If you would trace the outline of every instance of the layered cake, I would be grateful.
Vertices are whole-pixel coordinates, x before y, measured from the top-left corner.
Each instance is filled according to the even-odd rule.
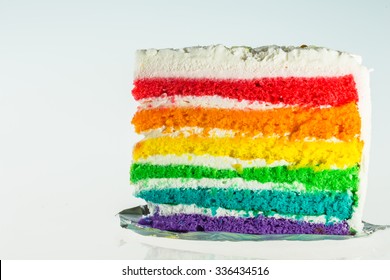
[[[246,233],[251,234],[315,234],[350,235],[362,230],[362,214],[367,181],[368,154],[370,127],[369,71],[361,63],[360,57],[343,52],[312,46],[289,47],[269,46],[256,48],[215,46],[175,49],[150,49],[137,51],[134,87],[132,93],[140,105],[132,121],[137,133],[143,134],[145,138],[134,146],[130,180],[135,189],[135,195],[147,201],[151,213],[140,220],[141,224],[164,230],[183,232],[193,231]]]

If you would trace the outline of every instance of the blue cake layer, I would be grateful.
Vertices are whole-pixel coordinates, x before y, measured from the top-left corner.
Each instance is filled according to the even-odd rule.
[[[251,210],[272,213],[300,215],[326,215],[328,218],[335,217],[343,220],[351,218],[352,211],[353,197],[351,193],[345,192],[306,192],[288,191],[266,190],[248,190],[213,188],[200,188],[193,189],[180,189],[174,188],[164,189],[142,190],[136,196],[157,204],[194,204],[199,207],[210,208],[220,208],[249,211]]]

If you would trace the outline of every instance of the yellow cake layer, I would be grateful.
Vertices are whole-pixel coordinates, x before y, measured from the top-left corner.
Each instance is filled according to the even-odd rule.
[[[291,141],[286,138],[258,138],[256,139],[244,137],[208,138],[194,135],[189,137],[163,137],[147,139],[137,143],[134,149],[133,154],[134,161],[147,158],[154,155],[167,155],[171,154],[176,155],[187,154],[221,156],[227,156],[244,160],[263,159],[269,164],[280,160],[284,160],[292,164],[291,168],[311,167],[318,170],[333,168],[344,168],[354,166],[361,161],[363,142],[357,139],[347,142],[337,142],[315,141],[311,142],[299,141]]]

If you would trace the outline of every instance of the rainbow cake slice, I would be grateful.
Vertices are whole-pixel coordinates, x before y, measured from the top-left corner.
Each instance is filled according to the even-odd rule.
[[[147,201],[151,213],[143,218],[139,223],[163,230],[183,232],[193,231],[246,233],[251,234],[315,234],[348,235],[362,231],[362,213],[367,182],[368,153],[370,129],[369,71],[361,63],[360,57],[343,52],[312,46],[290,47],[269,46],[256,48],[216,46],[176,49],[138,50],[133,95],[140,104],[132,122],[137,133],[143,134],[145,138],[134,146],[130,180],[135,189],[135,195]]]

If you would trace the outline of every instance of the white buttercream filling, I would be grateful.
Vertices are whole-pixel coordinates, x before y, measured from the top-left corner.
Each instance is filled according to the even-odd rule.
[[[214,168],[219,169],[225,169],[236,170],[237,166],[240,166],[241,168],[260,167],[266,167],[285,166],[291,164],[284,160],[275,161],[271,164],[267,164],[266,160],[264,159],[244,160],[236,158],[225,156],[196,155],[192,154],[183,154],[179,156],[177,155],[156,155],[150,156],[146,158],[142,158],[136,161],[136,163],[146,163],[156,165],[185,165],[202,166]]]
[[[162,216],[168,216],[176,214],[197,214],[210,216],[215,217],[227,216],[240,217],[246,218],[255,217],[263,214],[263,212],[255,211],[234,210],[230,210],[222,208],[215,209],[215,213],[213,213],[213,210],[209,208],[202,208],[197,206],[193,204],[189,205],[171,205],[161,204],[157,205],[150,203],[147,204],[151,214],[158,212]],[[267,214],[267,216],[277,219],[285,219],[296,220],[314,223],[320,223],[324,224],[329,222],[336,223],[342,221],[338,218],[334,217],[326,217],[325,215],[313,216],[291,215],[284,215],[274,213],[276,214]]]
[[[221,179],[204,178],[200,179],[184,178],[153,178],[149,179],[141,180],[134,184],[136,192],[147,189],[149,190],[151,189],[156,190],[173,188],[186,189],[209,188],[220,188],[224,189],[229,188],[233,188],[239,190],[247,189],[256,190],[284,190],[288,189],[289,191],[306,192],[306,189],[304,184],[297,182],[291,184],[285,183],[272,183],[274,182],[261,183],[257,181],[252,180],[248,181],[241,178]]]
[[[142,134],[147,138],[170,137],[187,137],[195,135],[204,135],[205,129],[200,127],[186,127],[176,128],[170,127],[169,130],[171,132],[166,132],[166,127],[165,126],[158,128],[140,132]],[[244,136],[246,134],[235,131],[216,128],[211,129],[207,129],[206,136],[211,137],[232,137],[240,135]]]
[[[167,133],[167,129],[164,125],[162,127],[145,131],[139,132],[147,138],[172,137],[189,137],[195,135],[202,135],[208,137],[220,138],[231,137],[250,137],[254,139],[275,138],[288,137],[291,133],[287,132],[282,135],[275,134],[264,136],[261,132],[255,135],[251,135],[251,134],[233,130],[229,130],[217,128],[207,129],[209,128],[195,127],[186,127],[176,128],[170,127]],[[302,140],[305,142],[314,142],[319,141],[336,143],[337,142],[343,142],[339,138],[333,137],[326,139],[319,139],[315,137],[306,137]],[[300,141],[299,139],[294,141]],[[354,137],[358,137],[358,135]]]
[[[151,98],[145,98],[137,101],[140,103],[139,110],[151,109],[154,108],[193,107],[225,109],[257,110],[271,110],[281,108],[290,108],[297,105],[288,105],[281,103],[277,104],[273,104],[268,102],[264,102],[244,100],[239,100],[231,98],[222,97],[214,95],[215,96],[173,96],[171,97],[163,96]],[[319,108],[327,108],[330,106],[322,106]]]

